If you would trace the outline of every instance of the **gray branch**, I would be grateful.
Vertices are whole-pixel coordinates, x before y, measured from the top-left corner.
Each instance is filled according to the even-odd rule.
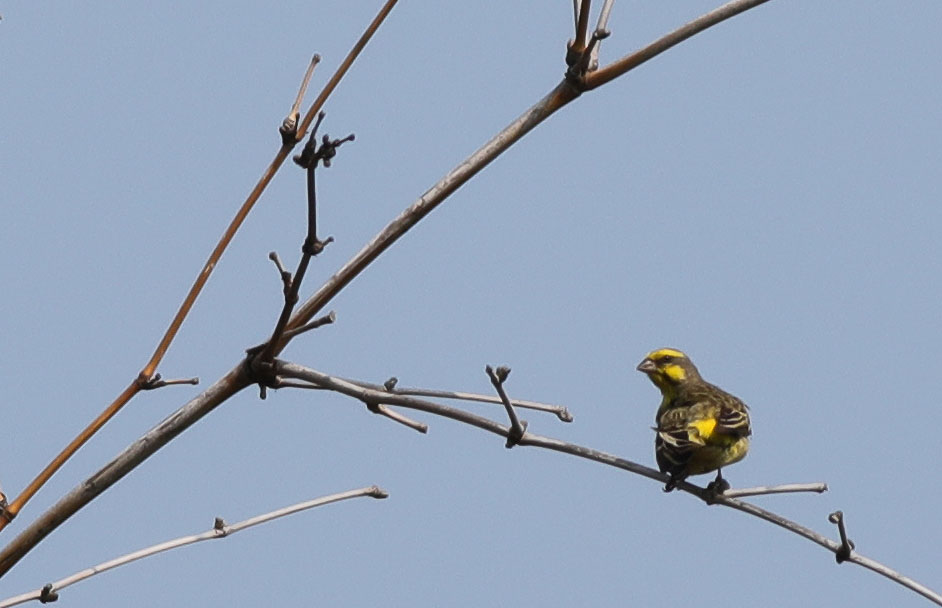
[[[355,384],[297,364],[276,360],[275,365],[277,375],[303,380],[363,401],[373,401],[411,408],[463,422],[506,438],[511,435],[511,428],[485,418],[445,405],[412,397],[364,388]],[[733,490],[717,496],[705,488],[683,481],[675,485],[678,489],[696,496],[708,503],[726,506],[770,522],[811,541],[839,556],[844,545],[779,515],[734,497],[741,496],[805,491],[822,492],[827,489],[826,483],[792,484]],[[524,431],[516,445],[538,447],[572,455],[618,468],[664,483],[671,479],[667,475],[643,465],[601,451]],[[942,606],[942,595],[876,561],[852,551],[844,560],[857,564],[876,572]]]
[[[227,526],[222,519],[217,519],[213,528],[203,533],[185,536],[153,545],[82,570],[38,589],[0,601],[0,608],[6,608],[35,600],[55,601],[60,591],[72,585],[102,573],[163,552],[204,541],[224,538],[248,528],[309,509],[349,499],[361,497],[385,498],[389,495],[376,485],[340,493],[334,494],[292,505],[253,517]]]

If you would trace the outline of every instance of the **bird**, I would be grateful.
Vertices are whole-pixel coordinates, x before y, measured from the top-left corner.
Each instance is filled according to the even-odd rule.
[[[646,374],[663,395],[656,416],[655,456],[660,472],[668,474],[670,478],[664,489],[667,493],[688,476],[717,471],[716,478],[706,489],[721,494],[730,487],[722,475],[722,468],[742,460],[748,452],[751,427],[747,405],[738,398],[703,380],[697,368],[685,353],[675,348],[663,348],[650,352],[636,368]]]

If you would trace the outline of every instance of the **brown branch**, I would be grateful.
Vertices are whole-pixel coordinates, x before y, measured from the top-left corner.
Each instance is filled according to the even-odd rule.
[[[327,99],[339,83],[363,49],[389,14],[398,0],[387,0],[383,6],[350,51],[321,92],[312,104],[301,123],[296,136],[296,141],[301,141],[304,137],[308,128],[322,108]]]
[[[56,456],[4,511],[0,521],[0,530],[4,529],[23,507],[69,458],[136,395],[150,381],[185,319],[228,245],[271,180],[282,165],[296,142],[302,139],[308,126],[371,37],[398,0],[388,0],[326,85],[309,111],[296,134],[296,138],[286,138],[282,129],[282,145],[232,220],[201,270],[149,360],[133,382]],[[315,54],[298,96],[298,100],[303,94],[307,79],[320,57]],[[296,113],[297,99],[291,112]]]
[[[80,509],[126,475],[171,440],[240,390],[250,385],[251,381],[244,364],[240,363],[231,371],[149,431],[91,477],[74,488],[22,531],[0,553],[0,577],[4,574],[44,538]]]
[[[585,90],[592,90],[626,73],[689,38],[723,21],[764,3],[770,0],[734,0],[694,20],[639,50],[585,76]]]

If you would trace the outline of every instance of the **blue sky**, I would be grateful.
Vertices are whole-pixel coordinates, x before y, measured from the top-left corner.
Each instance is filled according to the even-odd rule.
[[[725,473],[735,487],[825,480],[828,494],[761,497],[754,502],[836,538],[826,514],[841,508],[860,551],[938,590],[939,501],[937,412],[942,261],[939,156],[939,4],[773,1],[694,38],[563,109],[447,200],[333,301],[338,322],[294,342],[283,357],[338,375],[379,382],[395,374],[402,384],[490,393],[484,364],[510,364],[509,394],[569,406],[574,423],[526,412],[532,430],[653,465],[651,423],[660,396],[634,367],[650,349],[669,345],[685,349],[708,378],[751,404],[754,429],[752,453]],[[427,437],[407,430],[340,396],[281,390],[261,401],[248,390],[221,406],[52,534],[0,582],[4,598],[139,547],[306,499],[375,483],[392,496],[335,505],[108,573],[62,592],[70,606],[246,605],[431,606],[667,606],[729,596],[746,605],[927,605],[924,599],[768,524],[676,493],[665,495],[654,482],[562,455],[528,448],[505,450],[502,439],[453,422],[415,415],[432,426]],[[312,52],[323,55],[311,89],[318,90],[381,3],[333,1],[268,5],[214,2],[178,5],[7,3],[0,7],[0,142],[4,416],[0,481],[15,495],[143,366],[218,236],[279,146],[277,130]],[[567,2],[479,2],[456,6],[401,2],[326,106],[325,132],[358,137],[319,178],[320,226],[337,240],[312,265],[304,293],[310,293],[409,203],[558,82],[572,24]],[[269,250],[294,265],[304,230],[303,173],[284,167],[223,259],[159,370],[167,377],[199,376],[206,387],[270,332],[282,298]],[[62,495],[201,389],[175,386],[139,396],[54,477],[4,533],[4,543]],[[712,2],[622,2],[616,4],[601,59],[611,61],[715,6]],[[500,409],[472,406],[475,411],[503,421]]]

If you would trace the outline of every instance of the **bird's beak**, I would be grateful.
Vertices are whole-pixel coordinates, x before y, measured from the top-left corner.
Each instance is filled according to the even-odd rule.
[[[657,369],[656,364],[650,358],[646,358],[637,366],[637,370],[647,374],[653,372]]]

